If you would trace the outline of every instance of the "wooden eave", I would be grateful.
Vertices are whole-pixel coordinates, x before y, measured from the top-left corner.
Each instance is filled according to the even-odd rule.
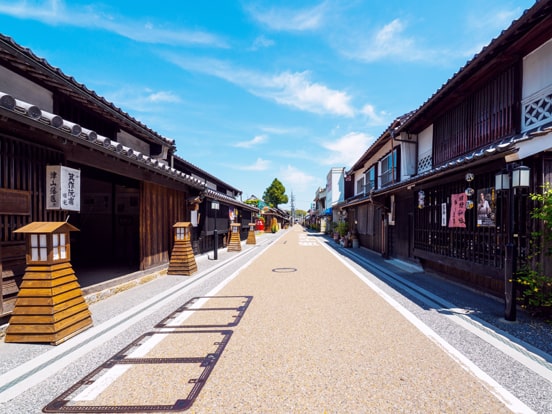
[[[6,132],[13,132],[21,136],[27,136],[31,130],[35,143],[63,152],[69,161],[89,166],[138,180],[151,182],[177,189],[184,185],[200,190],[204,187],[203,181],[161,163],[153,158],[145,156],[137,157],[135,153],[130,154],[122,152],[119,146],[104,147],[100,142],[91,142],[84,133],[76,136],[42,121],[30,118],[26,115],[4,107],[0,106],[0,123],[7,123]]]
[[[400,117],[396,118],[380,136],[364,153],[346,173],[346,175],[350,175],[355,171],[359,169],[364,168],[364,164],[376,153],[385,145],[389,142],[391,138],[397,129],[399,129],[403,122],[404,122],[412,116],[414,112],[410,112]]]
[[[430,125],[441,115],[457,105],[476,90],[486,81],[507,67],[521,63],[521,59],[551,38],[552,28],[552,2],[543,0],[537,2],[533,7],[525,11],[523,15],[504,31],[463,67],[418,109],[415,114],[401,126],[400,130],[412,133],[418,133]]]
[[[178,169],[190,175],[194,174],[210,181],[214,183],[218,186],[223,187],[228,190],[235,192],[237,194],[242,194],[242,191],[230,185],[211,174],[200,168],[194,164],[174,154],[174,159],[175,167],[178,167]]]
[[[44,59],[38,57],[30,50],[22,47],[6,36],[0,34],[0,61],[4,62],[5,66],[22,76],[42,86],[56,94],[65,96],[103,118],[110,120],[124,130],[150,142],[174,148],[174,141],[163,137],[113,104],[78,82],[72,77],[66,75],[58,68],[53,67]]]

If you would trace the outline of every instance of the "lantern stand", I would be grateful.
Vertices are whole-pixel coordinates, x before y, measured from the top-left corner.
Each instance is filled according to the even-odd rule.
[[[516,291],[517,285],[515,279],[517,268],[516,258],[517,254],[517,246],[515,240],[519,235],[514,234],[515,220],[515,196],[518,191],[525,188],[529,188],[530,184],[530,168],[526,166],[512,164],[508,164],[506,169],[500,172],[495,175],[495,190],[508,192],[506,231],[507,238],[505,245],[504,273],[505,307],[504,318],[508,321],[515,321],[517,316],[516,297]]]
[[[178,222],[173,225],[174,233],[174,244],[170,259],[169,266],[167,270],[167,274],[176,275],[191,275],[197,271],[197,266],[191,243],[191,222]]]
[[[237,223],[232,223],[231,226],[231,231],[230,242],[229,240],[227,251],[241,251],[240,229],[241,224]]]
[[[90,312],[83,295],[70,261],[70,241],[69,232],[79,230],[67,222],[33,222],[13,232],[26,234],[26,268],[6,333],[5,342],[25,342],[58,344],[79,333],[93,324]]]
[[[247,239],[246,244],[251,245],[256,245],[255,228],[255,223],[249,223],[248,226],[249,226],[249,230]]]
[[[214,252],[213,260],[218,260],[218,237],[217,222],[217,218],[219,207],[219,202],[215,200],[211,200],[211,209],[215,210],[214,229],[213,233],[214,243]]]

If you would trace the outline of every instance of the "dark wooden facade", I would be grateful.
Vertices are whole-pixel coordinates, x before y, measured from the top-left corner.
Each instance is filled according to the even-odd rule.
[[[82,287],[86,287],[121,275],[168,264],[173,242],[172,226],[177,222],[190,221],[191,199],[207,204],[208,199],[219,198],[222,205],[242,210],[251,216],[257,210],[237,200],[241,192],[218,178],[176,156],[174,141],[164,138],[104,99],[6,37],[0,36],[0,133],[0,317],[11,312],[25,266],[25,247],[23,237],[12,232],[33,221],[68,221],[81,231],[71,234],[72,262]],[[61,165],[80,170],[81,179],[80,194],[80,211],[46,210],[46,165]],[[194,242],[198,247],[200,237],[204,247],[212,244],[212,236],[196,230]],[[205,214],[199,222],[204,223],[211,215]],[[224,222],[226,231],[230,224]]]
[[[475,91],[469,95],[451,110],[438,117],[434,123],[433,165],[437,167],[461,156],[519,132],[520,126],[520,92],[521,86],[520,67],[519,63],[500,73],[477,87]]]
[[[176,190],[158,186],[145,182],[141,184],[140,203],[140,243],[141,259],[140,268],[145,269],[161,263],[168,262],[170,252],[172,249],[173,231],[172,226],[184,217],[188,217],[188,213],[186,210],[186,193]]]
[[[24,235],[12,233],[13,231],[33,221],[64,221],[62,212],[47,211],[43,207],[45,203],[46,163],[58,164],[63,160],[63,154],[50,148],[35,145],[0,134],[0,225],[1,239],[0,248],[0,273],[1,277],[0,292],[3,300],[0,300],[0,315],[10,312],[13,308],[21,277],[24,272],[26,251]]]
[[[543,184],[551,182],[552,110],[546,104],[552,85],[548,67],[552,27],[552,2],[538,2],[462,68],[418,109],[396,120],[362,156],[347,174],[356,178],[381,164],[384,154],[380,148],[393,145],[394,140],[417,145],[416,156],[417,170],[407,175],[399,170],[400,179],[390,184],[380,182],[369,194],[358,196],[349,187],[342,208],[354,210],[361,245],[396,258],[419,261],[426,267],[500,296],[504,294],[505,274],[505,244],[510,231],[514,234],[517,255],[515,261],[519,266],[528,260],[530,231],[537,230],[529,215],[532,205],[527,194],[538,192]],[[493,210],[491,223],[477,222],[476,207],[464,211],[465,227],[451,226],[449,222],[453,195],[484,191],[490,194]],[[495,190],[495,174],[520,163],[531,168],[531,184],[529,189],[515,192],[514,206],[510,206],[505,191]],[[374,220],[370,204],[382,206],[382,230],[379,243],[371,239],[372,231],[364,231],[365,223]],[[511,230],[507,221],[509,207],[513,211],[514,221]],[[534,71],[539,82],[523,73],[526,68]],[[549,257],[540,259],[548,271],[552,268]],[[466,181],[467,172],[473,175],[473,181]],[[412,156],[398,151],[398,158]],[[420,205],[419,198],[422,194],[426,198]],[[531,54],[533,60],[524,60]],[[423,141],[424,152],[419,151]],[[526,125],[537,124],[531,129]],[[533,54],[538,48],[540,55]],[[471,201],[478,203],[473,195]]]

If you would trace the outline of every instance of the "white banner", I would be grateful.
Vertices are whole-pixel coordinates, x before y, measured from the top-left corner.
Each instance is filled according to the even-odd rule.
[[[46,185],[47,191],[46,208],[50,210],[61,210],[80,211],[80,170],[70,168],[57,165],[59,166],[46,166]]]

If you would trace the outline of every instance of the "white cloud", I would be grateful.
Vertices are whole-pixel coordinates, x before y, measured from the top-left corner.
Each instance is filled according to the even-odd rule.
[[[300,9],[289,9],[273,7],[269,9],[263,10],[250,6],[247,10],[253,18],[255,20],[273,30],[284,31],[306,31],[318,29],[323,24],[327,8],[326,1],[313,7]]]
[[[395,19],[384,26],[370,36],[363,42],[359,42],[358,48],[352,50],[349,54],[354,54],[357,59],[369,62],[380,60],[384,58],[391,57],[406,61],[411,61],[423,59],[428,59],[426,54],[430,51],[421,51],[416,44],[414,38],[405,36],[406,23],[399,19]]]
[[[476,14],[473,13],[468,16],[467,21],[467,30],[470,32],[474,31],[479,32],[487,33],[505,29],[516,19],[521,15],[521,11],[519,7],[512,9],[490,9],[483,12],[480,11]]]
[[[325,114],[332,114],[350,117],[354,116],[354,110],[350,103],[351,98],[347,93],[340,91],[331,89],[324,85],[319,83],[315,83],[310,81],[308,72],[284,72],[269,79],[269,85],[265,88],[261,87],[256,89],[256,93],[262,96],[268,96],[280,103],[310,112]]]
[[[262,48],[267,48],[272,46],[276,43],[272,40],[267,38],[263,35],[261,35],[256,38],[253,43],[250,49],[250,50],[255,51]]]
[[[514,9],[489,9],[484,12],[474,13],[470,14],[467,18],[465,31],[469,34],[475,34],[476,39],[470,40],[471,46],[464,51],[463,56],[470,59],[481,51],[486,46],[490,43],[490,39],[497,37],[501,31],[509,27],[513,21],[518,18],[522,13],[521,9],[518,7]]]
[[[319,177],[315,177],[290,165],[286,165],[288,166],[281,168],[280,173],[281,180],[286,188],[286,194],[290,195],[292,190],[294,193],[298,192],[302,192],[311,188],[313,184],[319,180]]]
[[[368,118],[369,125],[374,126],[385,125],[387,122],[387,118],[388,114],[383,111],[377,112],[372,104],[367,104],[359,111]]]
[[[250,148],[257,145],[267,142],[268,138],[266,135],[257,135],[252,139],[248,141],[242,141],[237,143],[233,145],[234,147],[243,148]]]
[[[294,107],[304,111],[321,114],[330,114],[349,117],[354,116],[356,110],[350,105],[351,97],[345,92],[332,89],[322,84],[311,81],[309,72],[284,72],[274,75],[269,75],[254,71],[235,67],[228,63],[217,59],[198,59],[188,56],[165,54],[165,58],[184,69],[204,73],[224,79],[241,87],[253,94],[274,101],[283,105]]]
[[[343,166],[347,168],[353,165],[368,148],[370,144],[375,140],[370,136],[364,133],[351,132],[334,141],[327,141],[322,143],[322,146],[331,152],[328,156],[321,158],[324,164],[338,167]]]
[[[175,94],[169,91],[160,91],[158,92],[153,92],[147,96],[145,97],[147,101],[158,103],[166,102],[171,103],[176,103],[181,101],[179,97]]]
[[[271,160],[265,160],[261,158],[257,158],[257,159],[254,164],[243,166],[234,166],[235,169],[243,170],[248,171],[265,171],[269,169],[271,164]]]
[[[169,91],[154,91],[148,88],[136,88],[128,85],[127,87],[116,90],[110,92],[106,92],[106,98],[112,102],[116,102],[116,105],[128,111],[152,112],[156,112],[166,104],[172,104],[181,102],[180,97],[173,92]]]
[[[63,0],[48,0],[32,2],[22,0],[8,5],[0,3],[0,13],[22,19],[34,20],[53,25],[63,25],[81,27],[108,31],[139,42],[155,44],[180,45],[200,45],[226,48],[228,47],[225,41],[217,36],[206,32],[180,29],[171,29],[160,27],[149,21],[135,21],[116,16],[106,11],[100,10],[98,6],[74,7],[69,8]]]

